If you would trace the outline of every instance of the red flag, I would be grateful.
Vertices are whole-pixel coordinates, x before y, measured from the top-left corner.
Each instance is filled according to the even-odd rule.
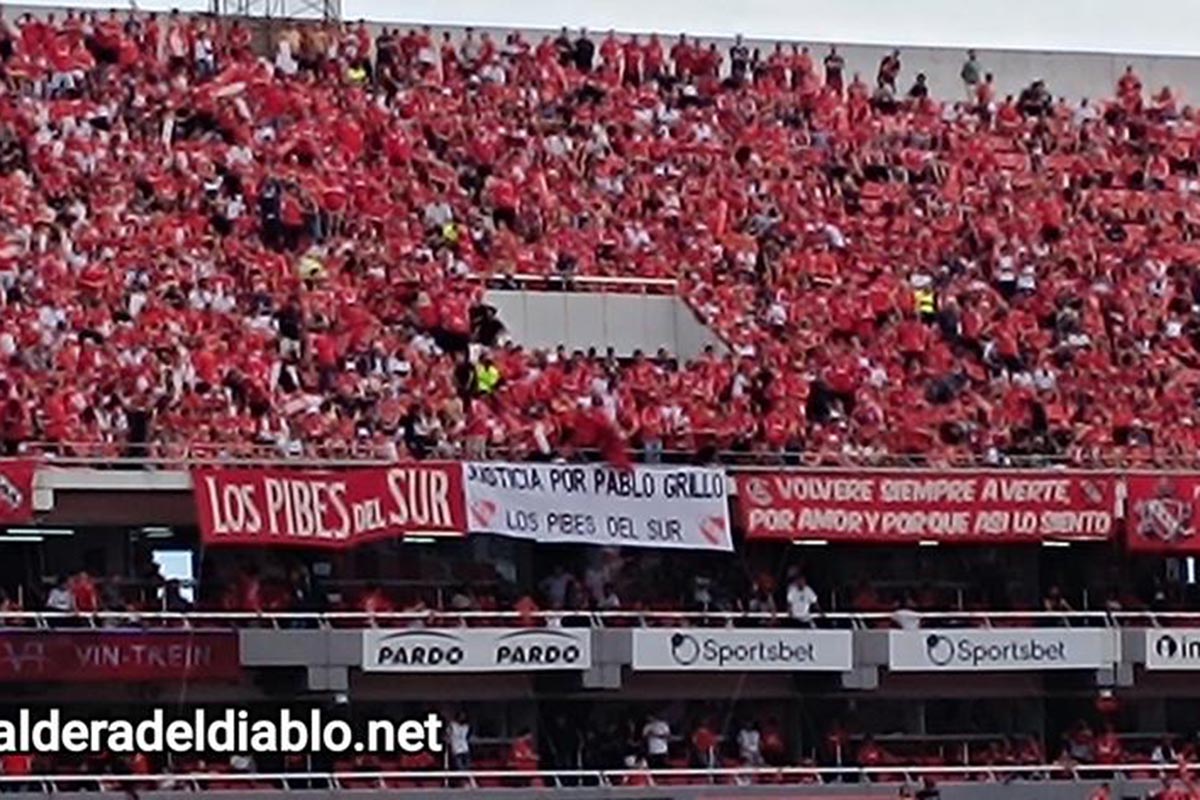
[[[632,469],[632,462],[624,436],[597,402],[591,408],[580,411],[576,416],[576,422],[572,435],[572,441],[578,448],[599,450],[604,459],[620,469]]]

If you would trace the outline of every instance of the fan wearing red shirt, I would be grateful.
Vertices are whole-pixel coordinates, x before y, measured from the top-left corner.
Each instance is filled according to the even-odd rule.
[[[700,768],[711,768],[716,766],[716,748],[720,740],[710,728],[707,720],[702,720],[693,732],[691,738],[693,766]]]
[[[439,343],[446,352],[454,353],[466,351],[470,340],[470,299],[465,292],[451,291],[442,298],[440,309],[440,320]]]
[[[656,80],[664,74],[664,56],[662,46],[657,34],[653,32],[643,48],[643,60],[646,80]]]
[[[511,179],[500,176],[493,176],[488,179],[487,194],[493,210],[493,220],[498,228],[504,227],[513,230],[516,226],[519,202],[516,186]]]
[[[635,33],[623,44],[622,59],[622,81],[629,86],[636,87],[641,85],[643,73],[643,48]]]
[[[868,735],[864,739],[858,750],[857,755],[858,765],[865,768],[876,767],[887,764],[891,760],[889,754],[881,747],[877,744],[872,736]]]
[[[34,769],[34,760],[33,755],[24,753],[7,753],[0,757],[0,770],[5,777],[20,777],[33,775]],[[30,787],[18,782],[5,784],[9,791],[21,791]]]
[[[578,410],[574,416],[574,424],[571,434],[571,444],[578,449],[598,449],[604,459],[620,469],[627,469],[633,466],[624,437],[607,415],[601,397],[593,397],[590,407]]]
[[[362,596],[359,603],[360,610],[373,618],[377,615],[393,613],[396,609],[395,604],[379,585],[372,584]]]
[[[540,761],[532,732],[525,728],[511,744],[507,759],[507,766],[512,770],[532,772],[537,770]]]
[[[930,343],[930,333],[928,327],[914,317],[908,317],[900,324],[897,330],[898,348],[906,363],[906,369],[914,362],[923,362]]]
[[[1119,737],[1111,725],[1107,725],[1103,734],[1094,742],[1096,762],[1100,764],[1114,764],[1121,763],[1124,758],[1124,749]]]
[[[685,34],[681,34],[678,41],[670,50],[670,56],[675,68],[675,76],[681,80],[686,80],[691,77],[696,67],[696,59],[695,48],[688,42]]]
[[[1192,800],[1193,795],[1192,787],[1179,780],[1175,780],[1165,775],[1162,779],[1162,784],[1160,789],[1149,795],[1154,800]]]
[[[71,578],[68,587],[74,597],[75,609],[81,613],[90,613],[99,610],[99,594],[95,583],[86,570],[81,570]]]

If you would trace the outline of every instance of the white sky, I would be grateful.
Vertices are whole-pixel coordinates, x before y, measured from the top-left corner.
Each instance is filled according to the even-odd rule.
[[[557,27],[562,24],[589,28],[691,33],[701,35],[728,35],[741,32],[752,38],[778,38],[851,43],[1116,52],[1200,56],[1200,0],[902,0],[612,0],[343,0],[343,17],[392,22],[427,22],[434,25],[467,24],[503,27]],[[138,5],[145,10],[174,8],[204,10],[206,0],[140,0]],[[104,8],[125,4],[114,0],[81,0],[71,5]],[[62,1],[28,0],[15,5],[64,5]]]

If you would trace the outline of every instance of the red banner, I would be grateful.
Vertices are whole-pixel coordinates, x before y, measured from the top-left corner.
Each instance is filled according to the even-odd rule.
[[[421,463],[383,468],[361,468],[338,471],[295,470],[271,468],[201,469],[192,471],[193,488],[203,541],[207,544],[288,545],[339,549],[378,539],[414,534],[433,535],[463,535],[466,530],[462,469],[460,464]]]
[[[37,461],[33,459],[15,459],[11,460],[0,460],[0,525],[29,523],[33,518],[33,484]]]
[[[1200,552],[1200,538],[1197,526],[1200,521],[1200,474],[1137,474],[1126,477],[1127,494],[1126,507],[1128,548],[1135,551],[1180,552]]]
[[[174,631],[81,631],[77,633],[62,631],[7,631],[0,632],[0,682],[138,682],[172,680],[235,680],[241,675],[237,632],[231,631],[178,632]]]
[[[930,540],[969,543],[1039,541],[1045,539],[1104,539],[1113,533],[1116,479],[1109,475],[1058,472],[984,471],[861,471],[743,473],[737,476],[739,518],[749,539],[897,542]]]

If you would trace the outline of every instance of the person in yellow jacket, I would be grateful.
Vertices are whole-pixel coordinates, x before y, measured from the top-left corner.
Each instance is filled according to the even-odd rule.
[[[937,312],[937,296],[930,279],[926,276],[921,276],[913,281],[913,295],[914,307],[923,322],[929,323],[933,321]]]
[[[490,395],[495,391],[501,379],[501,372],[489,355],[484,355],[476,366],[475,371],[475,383],[477,392],[481,395]]]

